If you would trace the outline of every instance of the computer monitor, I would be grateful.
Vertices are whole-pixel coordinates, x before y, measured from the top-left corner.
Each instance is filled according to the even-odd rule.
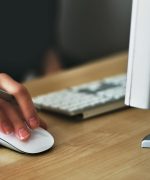
[[[132,10],[131,27],[130,35],[129,56],[128,62],[127,81],[125,103],[126,104],[130,106],[146,109],[150,109],[150,20],[149,22],[150,14],[150,1],[148,0],[133,0]],[[150,135],[147,135],[142,141],[141,147],[150,147]]]

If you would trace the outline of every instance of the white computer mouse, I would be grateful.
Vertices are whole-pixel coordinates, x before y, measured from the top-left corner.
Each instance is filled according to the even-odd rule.
[[[33,130],[31,130],[31,137],[26,141],[22,141],[15,137],[14,133],[13,133],[9,135],[3,134],[5,133],[0,132],[0,144],[6,147],[22,153],[34,154],[42,152],[47,150],[51,148],[54,144],[54,139],[52,135],[47,131],[40,127]]]

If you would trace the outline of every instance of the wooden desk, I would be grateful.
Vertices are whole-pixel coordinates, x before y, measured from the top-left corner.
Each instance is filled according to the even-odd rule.
[[[40,115],[48,124],[48,130],[55,136],[55,146],[52,150],[42,154],[32,156],[30,155],[20,154],[5,148],[0,147],[0,180],[18,179],[22,180],[26,179],[49,180],[100,180],[108,179],[111,180],[115,179],[124,180],[141,180],[150,179],[150,175],[149,171],[150,165],[150,149],[144,149],[140,148],[141,139],[148,133],[150,133],[150,111],[147,111],[135,109],[128,109],[105,115],[92,118],[84,121],[78,122],[70,121],[64,117],[53,115],[50,113],[40,113]],[[111,57],[101,61],[94,62],[94,63],[71,70],[49,77],[42,78],[28,83],[26,85],[33,96],[36,95],[51,91],[57,90],[66,87],[88,81],[98,79],[126,71],[127,55],[125,54],[119,54],[121,55]]]

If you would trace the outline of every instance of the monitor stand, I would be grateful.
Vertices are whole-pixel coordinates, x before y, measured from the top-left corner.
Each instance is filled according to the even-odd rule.
[[[141,147],[144,148],[150,148],[150,134],[146,136],[145,136],[141,143]]]

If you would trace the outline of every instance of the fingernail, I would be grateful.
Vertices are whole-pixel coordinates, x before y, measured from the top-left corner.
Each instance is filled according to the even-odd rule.
[[[30,133],[24,128],[22,128],[18,130],[18,134],[20,139],[22,140],[27,139],[30,135]]]
[[[29,119],[29,123],[32,128],[35,128],[39,126],[39,121],[36,117],[32,117]]]
[[[3,130],[5,134],[9,134],[12,133],[12,129],[7,123],[3,123]]]

